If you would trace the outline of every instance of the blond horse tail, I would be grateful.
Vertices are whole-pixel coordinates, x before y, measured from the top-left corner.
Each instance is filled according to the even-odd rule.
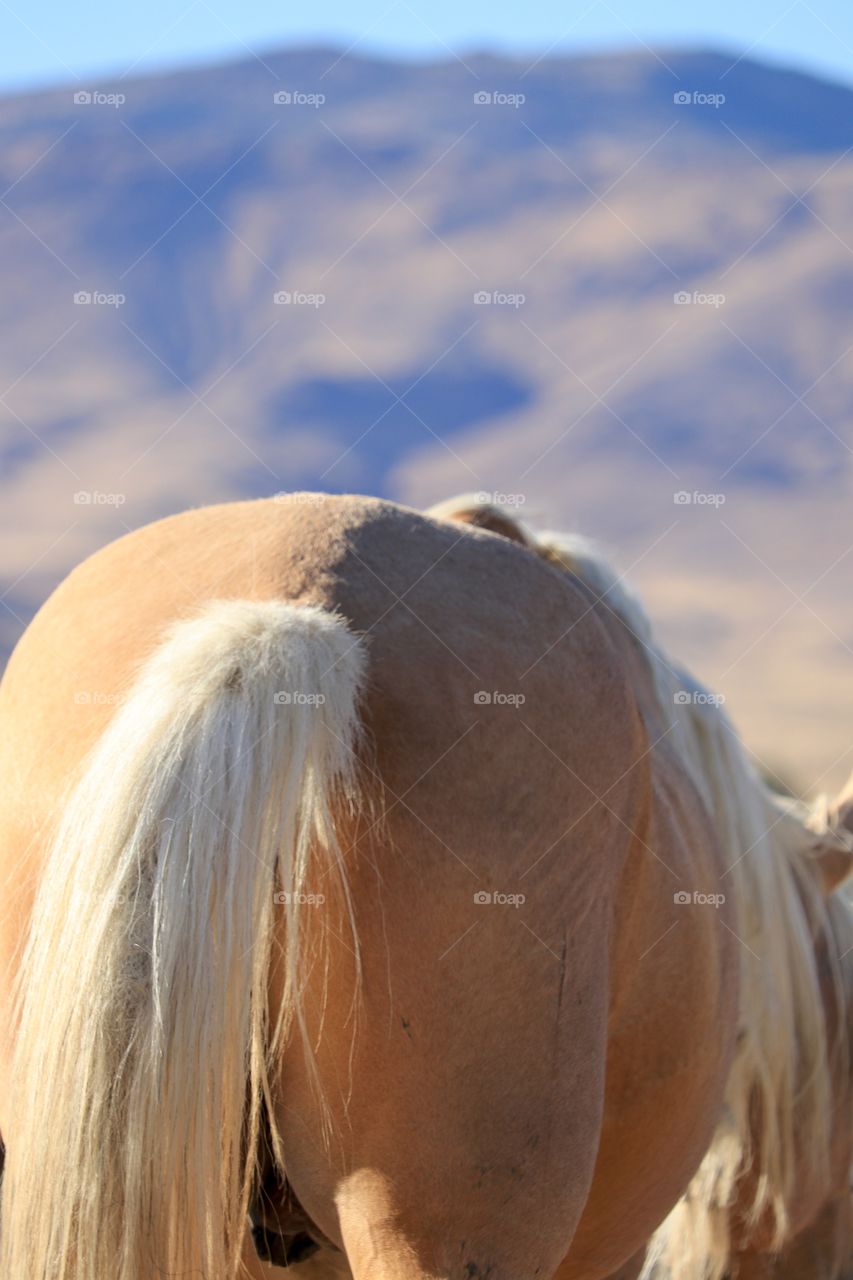
[[[178,623],[147,663],[94,750],[67,804],[42,875],[22,966],[2,1208],[2,1280],[146,1280],[165,1274],[224,1280],[236,1276],[257,1153],[260,1118],[283,1037],[300,1026],[300,907],[308,882],[327,869],[342,889],[336,900],[349,903],[335,836],[336,819],[357,802],[354,757],[359,735],[358,702],[364,667],[363,646],[341,619],[318,608],[275,602],[228,601],[211,604],[199,617]],[[270,1009],[267,991],[274,946],[283,938],[284,1002]]]

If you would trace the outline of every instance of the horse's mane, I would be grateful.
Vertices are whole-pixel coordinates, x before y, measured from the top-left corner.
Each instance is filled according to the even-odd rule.
[[[580,579],[628,631],[646,660],[661,717],[684,765],[710,812],[727,865],[724,877],[735,906],[740,965],[740,1011],[736,1055],[726,1089],[724,1106],[712,1143],[690,1185],[652,1241],[643,1276],[663,1273],[686,1280],[722,1280],[731,1252],[730,1222],[735,1203],[747,1226],[769,1223],[775,1246],[785,1239],[795,1198],[797,1169],[808,1169],[810,1183],[830,1192],[830,1151],[833,1134],[832,1053],[846,1052],[846,1043],[830,1049],[814,941],[822,932],[853,947],[853,912],[841,894],[826,900],[817,871],[806,859],[818,836],[830,837],[825,803],[810,806],[775,795],[757,773],[718,699],[707,698],[696,680],[668,659],[656,641],[642,605],[590,541],[579,535],[533,534],[517,521],[520,542]],[[843,997],[842,975],[829,950],[840,1008]]]

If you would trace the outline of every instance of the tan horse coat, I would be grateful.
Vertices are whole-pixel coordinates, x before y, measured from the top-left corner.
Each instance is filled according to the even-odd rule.
[[[3,977],[0,1128],[10,1135],[11,988],[50,837],[71,781],[166,627],[219,599],[284,600],[338,611],[367,643],[369,678],[364,713],[373,752],[363,761],[364,794],[385,818],[354,823],[344,846],[361,952],[360,998],[353,1018],[356,965],[345,934],[331,944],[328,973],[308,980],[310,1034],[331,1114],[333,1138],[326,1140],[300,1047],[288,1046],[276,1108],[291,1186],[312,1220],[346,1255],[354,1279],[600,1280],[637,1255],[684,1188],[710,1143],[731,1063],[737,1022],[737,948],[730,905],[685,907],[674,902],[675,891],[719,894],[724,860],[707,814],[656,717],[648,680],[631,637],[585,585],[511,540],[369,499],[298,497],[191,511],[123,537],[78,568],[47,603],[19,644],[0,689],[0,864],[5,892],[0,943]],[[521,907],[475,901],[481,893],[525,896]]]

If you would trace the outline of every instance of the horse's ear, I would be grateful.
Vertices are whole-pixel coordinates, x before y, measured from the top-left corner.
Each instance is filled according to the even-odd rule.
[[[826,896],[835,891],[853,872],[853,774],[829,814],[828,830],[817,837],[811,855]]]
[[[848,878],[853,870],[853,850],[843,842],[821,838],[810,852],[810,860],[818,876],[824,894],[827,898]]]
[[[434,518],[469,524],[489,531],[529,547],[532,543],[515,517],[496,505],[477,495],[462,495],[434,505],[427,510],[426,514]]]

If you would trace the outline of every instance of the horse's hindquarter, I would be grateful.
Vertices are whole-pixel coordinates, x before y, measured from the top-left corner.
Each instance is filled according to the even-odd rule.
[[[345,1123],[354,1173],[337,1192],[344,1239],[356,1263],[373,1244],[370,1222],[392,1223],[438,1274],[528,1275],[550,1273],[564,1254],[587,1193],[598,1137],[602,1104],[613,886],[629,841],[625,824],[640,788],[629,772],[640,729],[608,638],[574,585],[527,553],[497,538],[417,523],[422,541],[397,546],[392,530],[362,530],[340,581],[339,605],[362,628],[392,609],[369,635],[373,684],[367,714],[388,815],[377,848],[370,840],[349,869],[363,951],[364,995],[352,1067],[348,1065],[349,1038],[325,1037],[319,1048],[322,1075],[347,1072],[350,1092]],[[311,1136],[296,1126],[290,1140],[300,1201],[319,1224],[330,1191],[310,1152]],[[367,613],[356,565],[363,563],[384,578]],[[325,1026],[342,1021],[350,991],[326,996]],[[285,1073],[299,1095],[300,1062],[295,1056]],[[604,806],[596,799],[623,774]]]
[[[675,904],[671,874],[650,869],[646,887],[634,886],[635,920],[620,933],[622,990],[612,1014],[608,1039],[607,1094],[601,1146],[592,1192],[577,1234],[569,1267],[559,1273],[559,1280],[608,1275],[623,1255],[610,1252],[609,1219],[618,1203],[625,1235],[640,1242],[656,1227],[685,1189],[706,1151],[717,1123],[733,1054],[737,1020],[738,976],[732,914],[726,906]],[[674,869],[679,869],[687,893],[724,894],[718,867],[695,856],[707,837],[692,826],[698,842],[692,848],[684,844],[691,822],[685,814],[685,825],[670,829],[667,817],[653,845]],[[598,1266],[587,1271],[586,1262],[599,1258]]]
[[[618,886],[615,914],[605,1107],[600,1148],[590,1196],[569,1255],[556,1280],[595,1280],[610,1275],[631,1255],[625,1245],[640,1248],[683,1191],[707,1149],[717,1121],[734,1050],[738,1003],[738,972],[734,904],[726,896],[725,862],[703,803],[685,773],[656,710],[648,672],[629,636],[615,620],[611,626],[617,644],[626,646],[625,659],[647,723],[648,743],[635,769],[646,777],[643,808],[635,813],[632,846]]]
[[[404,1237],[424,1266],[443,1274],[548,1275],[565,1253],[589,1190],[604,1108],[604,1135],[593,1192],[570,1263],[573,1276],[601,1274],[588,1222],[622,1258],[641,1243],[663,1194],[646,1173],[659,1154],[682,1151],[698,1090],[717,1097],[720,1055],[698,1049],[727,1012],[720,994],[720,928],[708,908],[673,909],[673,884],[636,835],[682,875],[685,889],[704,891],[712,854],[676,772],[650,778],[642,759],[647,743],[618,646],[572,580],[512,543],[368,500],[242,504],[187,513],[124,538],[81,566],[49,601],[15,652],[0,690],[0,871],[7,889],[1,932],[4,1007],[53,818],[74,771],[107,722],[117,699],[170,623],[217,598],[280,598],[338,608],[368,639],[370,687],[365,711],[384,797],[385,822],[347,856],[363,967],[361,1005],[352,1019],[352,952],[343,941],[315,1003],[326,1014],[318,1054],[339,1136],[329,1156],[300,1051],[287,1058],[280,1117],[295,1193],[311,1217],[339,1244],[335,1194],[347,1249],[356,1262]],[[611,1042],[605,1108],[604,1069],[607,1037]],[[366,772],[366,791],[381,785]]]

